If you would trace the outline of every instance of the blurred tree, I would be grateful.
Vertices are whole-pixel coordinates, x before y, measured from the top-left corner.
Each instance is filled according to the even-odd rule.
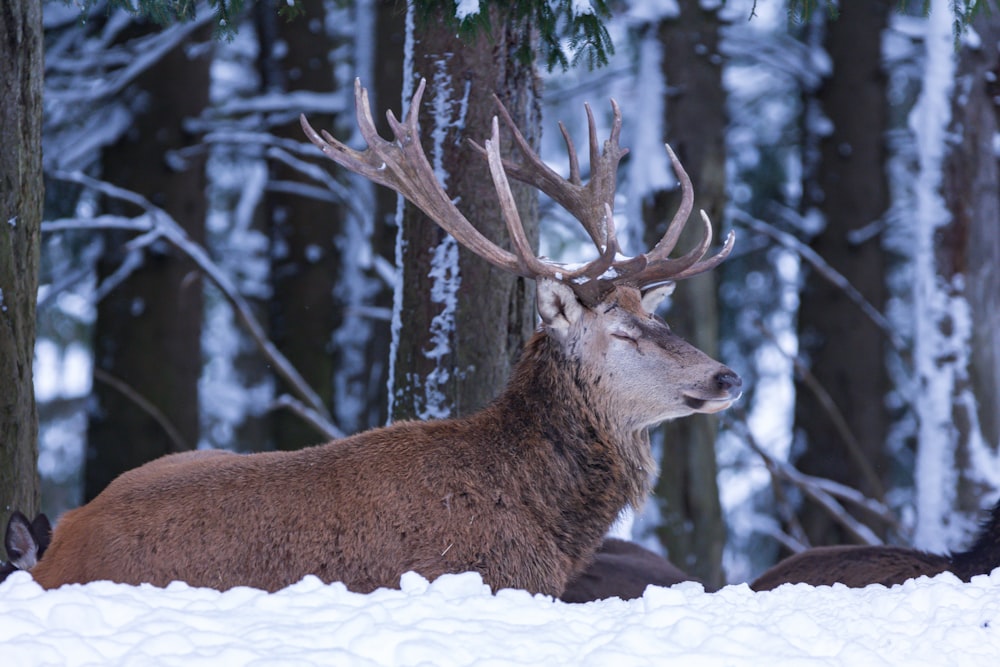
[[[334,302],[334,289],[343,270],[344,250],[337,248],[336,239],[343,234],[345,211],[336,203],[291,192],[280,186],[300,178],[298,172],[280,159],[269,159],[269,186],[263,203],[270,242],[272,292],[268,303],[271,339],[302,375],[328,408],[334,404],[334,375],[338,357],[333,344],[334,333],[343,321],[343,306]],[[258,61],[262,93],[278,95],[304,91],[329,92],[334,86],[332,44],[326,29],[327,12],[323,3],[303,3],[303,15],[289,22],[277,16],[275,0],[261,0],[256,4],[255,19],[259,44]],[[273,414],[273,444],[279,449],[295,449],[321,442],[323,437],[296,415],[283,411]],[[304,139],[298,119],[301,109],[292,105],[269,113],[266,123],[275,136],[297,140]],[[310,113],[309,118],[315,127],[334,128],[335,116]]]
[[[1000,15],[982,12],[972,24],[976,37],[956,53],[950,121],[944,133],[940,185],[946,211],[928,244],[935,285],[941,292],[939,303],[926,303],[937,339],[928,343],[926,367],[941,375],[932,386],[949,386],[948,405],[936,413],[948,419],[944,424],[928,423],[933,438],[920,438],[921,456],[929,467],[938,468],[945,462],[951,470],[921,477],[918,483],[933,516],[922,517],[928,529],[919,539],[939,539],[930,533],[965,535],[979,519],[986,499],[995,497],[998,481],[990,471],[998,457],[1000,442],[1000,336],[1000,274],[997,269],[1000,258],[1000,198],[997,186],[1000,181],[995,142],[1000,126],[996,102],[1000,89],[1000,53],[990,45],[1000,44]],[[943,344],[955,350],[955,354],[942,353]],[[953,538],[940,546],[957,548]],[[932,422],[930,413],[920,417]]]
[[[821,24],[825,34],[823,44],[832,62],[832,71],[819,87],[806,115],[807,132],[818,141],[818,152],[807,156],[803,209],[816,211],[826,223],[810,242],[812,249],[841,274],[880,312],[886,303],[885,261],[878,233],[869,233],[889,208],[889,190],[885,173],[887,112],[886,77],[881,64],[882,37],[893,4],[885,0],[845,0],[839,4],[839,18]],[[800,350],[811,375],[797,379],[795,419],[797,466],[804,472],[851,485],[873,498],[884,499],[885,444],[891,418],[884,402],[890,386],[885,360],[886,340],[881,330],[860,312],[845,291],[811,270],[805,276],[799,314]],[[807,499],[800,513],[801,522],[812,544],[834,544],[853,540],[827,511]]]
[[[401,109],[404,65],[404,45],[406,38],[406,9],[397,0],[380,0],[376,4],[373,52],[378,55],[374,59],[373,86],[370,92],[373,108],[382,109]],[[362,424],[369,426],[384,424],[389,418],[388,382],[390,374],[390,353],[392,336],[389,318],[375,324],[365,350],[365,366],[372,371],[365,403],[367,412]],[[377,261],[381,261],[384,267],[394,266],[398,230],[397,221],[398,195],[387,188],[374,187],[375,206],[372,236],[372,252]],[[381,313],[392,314],[395,281],[384,280],[371,302]],[[376,125],[382,136],[389,136],[390,132],[384,113],[375,114]]]
[[[707,8],[698,0],[679,0],[680,14],[676,19],[660,21],[656,27],[661,48],[665,97],[662,141],[671,144],[692,180],[696,197],[696,209],[705,209],[718,232],[726,206],[726,95],[722,86],[722,58],[719,52],[719,8]],[[656,533],[672,561],[713,588],[723,585],[722,555],[726,534],[719,496],[715,450],[718,418],[706,415],[696,415],[662,425],[657,436],[663,440],[659,479],[654,494],[663,521]],[[673,294],[668,319],[675,331],[708,355],[719,358],[718,330],[717,277],[712,271],[685,281]],[[646,247],[651,247],[661,238],[680,201],[680,189],[652,192],[643,205]],[[681,236],[678,248],[684,250],[696,243],[700,233],[699,225],[691,224]]]
[[[39,507],[38,452],[37,438],[38,426],[32,374],[35,338],[35,315],[43,198],[41,129],[42,123],[43,34],[41,0],[9,0],[0,14],[0,91],[0,226],[0,388],[0,509],[4,518],[15,508],[32,517]]]
[[[192,262],[164,245],[154,245],[131,274],[99,303],[95,331],[93,400],[90,406],[84,481],[84,500],[92,499],[118,474],[167,453],[196,447],[199,439],[198,382],[201,372],[202,279]],[[126,92],[134,118],[130,131],[102,154],[103,176],[109,182],[141,194],[171,215],[196,242],[203,240],[206,211],[204,157],[191,155],[180,167],[168,160],[169,152],[192,142],[184,120],[198,116],[207,105],[211,48],[194,49],[190,41],[178,44],[134,81]],[[127,255],[124,245],[132,235],[115,231],[106,236],[105,252],[97,266],[101,282],[121,270]],[[107,201],[105,210],[126,216],[140,212],[120,201]],[[193,41],[209,40],[209,30],[200,30]],[[137,24],[133,36],[151,30],[147,25]]]
[[[400,321],[394,333],[395,347],[392,419],[465,415],[483,406],[501,390],[525,340],[534,329],[533,284],[497,269],[464,249],[414,207],[405,205],[396,260],[402,267],[402,294],[395,306]],[[520,52],[533,42],[533,27],[529,19],[515,19],[502,8],[492,7],[489,18],[490,33],[482,32],[463,43],[441,15],[425,15],[408,36],[414,42],[404,90],[412,90],[421,77],[428,79],[419,118],[425,149],[447,191],[484,236],[508,248],[509,242],[485,160],[468,146],[465,139],[480,141],[489,136],[491,118],[497,113],[492,94],[498,95],[529,142],[537,146],[540,119],[538,80],[532,63],[521,58]],[[512,181],[512,189],[531,242],[537,247],[537,197],[531,189]],[[510,136],[502,134],[503,151],[510,152]]]

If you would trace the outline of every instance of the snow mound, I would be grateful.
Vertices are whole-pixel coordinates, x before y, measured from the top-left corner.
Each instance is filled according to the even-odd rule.
[[[888,665],[925,666],[998,664],[1000,656],[1000,569],[964,584],[950,574],[921,578],[891,588],[875,585],[862,589],[785,585],[771,592],[754,593],[745,585],[734,585],[710,594],[694,583],[648,588],[643,598],[625,602],[616,598],[577,606],[511,589],[492,595],[477,573],[444,576],[431,583],[411,572],[402,577],[400,590],[380,590],[367,595],[351,593],[341,584],[325,584],[312,576],[273,594],[242,587],[223,592],[175,583],[165,589],[98,582],[44,591],[26,573],[16,572],[0,585],[0,651],[5,665],[24,667],[36,665],[175,665],[183,667],[233,665],[480,665],[767,665]]]

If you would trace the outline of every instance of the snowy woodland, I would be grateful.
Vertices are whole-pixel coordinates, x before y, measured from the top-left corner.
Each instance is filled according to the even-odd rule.
[[[612,49],[601,63],[602,38],[541,40],[532,18],[507,16],[487,2],[299,1],[299,14],[279,13],[280,0],[261,0],[224,19],[202,4],[189,20],[157,24],[97,1],[89,6],[45,0],[42,140],[45,183],[34,354],[40,508],[53,517],[92,498],[116,475],[166,453],[204,447],[247,452],[304,447],[396,420],[469,414],[495,397],[535,323],[532,285],[487,267],[400,199],[325,160],[299,129],[298,116],[360,148],[352,101],[355,77],[370,89],[375,116],[405,110],[420,77],[428,81],[419,123],[438,177],[487,237],[505,239],[484,161],[465,144],[487,138],[495,91],[548,164],[565,174],[569,165],[557,122],[584,146],[588,103],[602,138],[610,131],[612,97],[623,109],[622,145],[631,149],[619,172],[615,215],[626,254],[638,254],[657,242],[680,197],[663,143],[676,150],[720,239],[734,230],[737,249],[718,270],[681,283],[661,313],[678,333],[743,376],[744,398],[720,416],[698,415],[659,427],[651,436],[660,474],[646,506],[621,518],[613,531],[662,554],[712,588],[749,581],[784,556],[824,544],[898,544],[940,553],[965,547],[1000,491],[1000,197],[997,163],[1000,12],[971,3],[840,0],[837,10],[784,0],[630,0],[609,3],[563,2],[566,20],[598,11]],[[965,585],[947,576],[905,588],[808,600],[801,587],[764,595],[729,586],[713,600],[695,585],[603,606],[610,618],[682,606],[710,611],[662,640],[704,648],[706,665],[762,650],[812,664],[866,664],[840,649],[861,641],[868,612],[908,624],[907,604],[969,609],[943,622],[989,624],[983,595],[997,614],[996,576]],[[581,227],[553,202],[526,187],[514,193],[543,255],[571,263],[595,253]],[[822,605],[837,607],[854,636],[839,643],[770,644],[787,619],[764,624],[715,653],[707,631],[716,612],[737,628],[785,604],[804,611],[792,624],[808,638],[828,633]],[[392,612],[406,596],[425,595],[489,606],[481,582],[459,577],[431,585],[417,578],[378,599],[373,615],[412,630],[421,611]],[[394,654],[361,632],[373,654],[354,652],[355,664],[431,661],[446,639]],[[531,611],[567,644],[583,643],[566,606]],[[482,620],[495,662],[544,662],[545,650],[524,661],[503,652],[514,639]],[[43,593],[19,573],[1,588],[29,611]],[[296,589],[356,609],[362,597],[307,580]],[[107,620],[131,602],[126,589],[93,589]],[[525,608],[514,591],[488,612],[515,617]],[[124,663],[174,655],[152,646],[144,655],[94,653]],[[599,664],[610,655],[591,643],[570,662]],[[52,602],[71,620],[85,618],[87,601]],[[215,646],[207,617],[187,646]],[[945,664],[913,643],[908,664]],[[607,643],[666,626],[614,628]],[[212,603],[236,607],[250,594],[230,592]],[[877,648],[886,663],[910,636]],[[648,658],[650,648],[637,641],[625,653]],[[843,663],[805,660],[835,654]],[[302,610],[323,603],[303,596]]]

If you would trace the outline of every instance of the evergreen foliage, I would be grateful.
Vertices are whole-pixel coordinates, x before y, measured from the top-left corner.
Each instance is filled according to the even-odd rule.
[[[983,10],[988,13],[1000,7],[1000,0],[950,0],[949,4],[953,13],[953,29],[957,46],[960,38]],[[838,15],[838,0],[788,0],[788,16],[793,20],[800,21],[807,20],[820,5],[835,19]],[[897,9],[901,12],[906,12],[918,5],[914,0],[897,0]],[[919,10],[925,16],[931,12],[931,0],[919,0]]]
[[[82,17],[86,17],[91,10],[100,3],[108,13],[116,9],[120,9],[134,15],[143,17],[162,26],[193,19],[196,15],[198,4],[197,0],[106,0],[81,0]],[[230,39],[237,30],[237,22],[233,17],[238,16],[243,9],[247,0],[207,0],[208,6],[212,8],[216,14],[215,29],[216,35]],[[281,3],[278,13],[289,20],[303,13],[299,0]],[[63,0],[68,3],[75,0]]]
[[[604,23],[612,16],[606,0],[592,0],[588,3],[577,0],[480,0],[478,10],[458,19],[455,0],[415,0],[418,20],[423,21],[444,19],[453,25],[463,37],[472,38],[484,31],[490,35],[490,9],[495,7],[515,21],[524,20],[531,21],[539,32],[540,51],[550,71],[557,65],[565,70],[582,62],[592,69],[606,65],[610,56],[614,54],[613,44]],[[529,42],[518,47],[516,56],[525,62],[530,62],[535,55]]]
[[[606,0],[523,0],[479,0],[479,10],[459,19],[456,14],[458,3],[454,0],[414,0],[418,20],[427,21],[447,20],[465,38],[472,38],[482,33],[491,34],[490,9],[496,7],[512,19],[531,21],[539,30],[540,50],[550,71],[557,65],[564,69],[583,63],[592,69],[606,64],[614,51],[613,43],[604,23],[612,16]],[[160,25],[190,20],[196,15],[198,3],[194,0],[107,0],[103,5],[108,11],[119,9],[144,17]],[[216,14],[215,30],[218,35],[228,38],[236,31],[236,22],[231,18],[241,12],[249,0],[206,0]],[[288,20],[302,14],[301,0],[280,3],[279,14]],[[534,58],[532,44],[526,43],[518,47],[516,56],[528,63]],[[101,0],[81,0],[84,17]]]

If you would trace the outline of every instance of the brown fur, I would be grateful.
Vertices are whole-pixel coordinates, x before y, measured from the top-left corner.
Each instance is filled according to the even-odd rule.
[[[784,583],[805,583],[818,586],[840,583],[850,587],[862,587],[872,584],[894,585],[919,576],[932,576],[948,570],[966,582],[978,574],[987,574],[1000,565],[1000,503],[996,504],[988,520],[983,525],[972,547],[967,551],[946,555],[933,554],[910,548],[891,546],[838,546],[813,548],[785,559],[767,571],[750,585],[756,591],[770,590]]]
[[[89,504],[69,512],[59,521],[47,555],[32,572],[43,587],[98,580],[164,585],[173,580],[222,589],[243,585],[276,590],[311,574],[361,592],[398,585],[400,574],[413,569],[431,579],[447,572],[478,571],[493,589],[512,587],[553,595],[561,594],[568,579],[586,565],[621,508],[642,503],[655,468],[648,449],[647,426],[667,418],[722,409],[739,396],[739,377],[673,335],[661,321],[644,311],[635,288],[623,288],[592,310],[581,305],[566,286],[548,282],[539,289],[539,309],[546,327],[529,342],[505,391],[491,406],[467,418],[427,422],[403,422],[300,451],[234,455],[194,452],[166,457],[121,475]],[[614,334],[627,325],[640,339],[626,340]]]
[[[581,603],[615,597],[627,600],[641,597],[649,585],[668,586],[685,581],[699,581],[688,575],[661,556],[632,542],[611,538],[604,540],[589,566],[571,579],[561,597],[564,602]]]

